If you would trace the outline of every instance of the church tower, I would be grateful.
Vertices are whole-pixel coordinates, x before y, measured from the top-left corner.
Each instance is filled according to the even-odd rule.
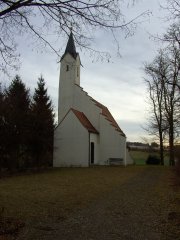
[[[75,84],[80,85],[80,64],[81,66],[79,54],[76,51],[72,32],[71,31],[69,38],[65,51],[61,59],[60,75],[59,82],[59,89],[58,110],[58,123],[60,123],[69,109],[73,107],[74,103],[75,88]]]

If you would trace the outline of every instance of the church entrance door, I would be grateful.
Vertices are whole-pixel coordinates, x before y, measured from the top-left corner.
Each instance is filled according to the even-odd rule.
[[[91,164],[94,164],[94,142],[91,142],[90,149],[90,154],[91,152],[90,158],[91,160]]]

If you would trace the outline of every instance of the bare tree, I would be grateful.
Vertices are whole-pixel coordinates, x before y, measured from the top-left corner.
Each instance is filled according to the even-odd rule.
[[[168,10],[168,19],[171,20],[180,20],[180,4],[179,0],[166,0],[166,4],[162,6],[162,8]]]
[[[180,30],[179,23],[173,23],[168,29],[166,33],[164,35],[162,40],[167,44],[167,48],[169,52],[169,54],[173,57],[171,58],[175,60],[174,61],[173,63],[175,67],[175,76],[178,76],[179,74],[180,68],[179,63],[180,45]],[[179,90],[179,94],[180,92],[180,79],[178,78],[177,77],[175,82],[174,80],[174,77],[172,77],[168,79],[170,81],[168,82],[170,85],[175,84]]]
[[[161,83],[161,90],[163,91],[158,94],[163,94],[163,111],[167,122],[168,130],[168,138],[170,150],[170,165],[174,165],[174,145],[179,136],[180,130],[180,72],[180,28],[178,22],[174,22],[168,29],[161,39],[163,44],[165,45],[164,49],[161,52],[156,59],[158,60],[159,64],[162,63],[161,65],[158,65],[156,73],[158,77],[159,73],[162,80]],[[150,87],[154,86],[154,84],[152,86],[152,80],[151,78]],[[147,70],[149,70],[152,72],[153,67]],[[173,0],[169,2],[174,3],[176,2]],[[163,57],[163,62],[162,59],[160,56]],[[166,71],[162,71],[163,68]]]
[[[178,87],[180,76],[180,52],[178,48],[174,45],[170,45],[164,49],[158,56],[152,64],[146,65],[145,69],[146,73],[150,76],[150,80],[147,80],[150,97],[150,101],[153,107],[153,122],[151,118],[151,129],[157,129],[159,134],[159,139],[162,139],[162,134],[165,129],[168,133],[168,137],[170,152],[170,165],[174,165],[174,144],[179,135],[180,123],[179,119],[180,115],[179,106],[180,108],[180,97]],[[154,122],[157,124],[155,126]]]
[[[170,157],[170,165],[174,165],[174,142],[176,138],[179,134],[179,118],[180,114],[179,109],[180,96],[177,87],[179,80],[180,75],[179,69],[180,71],[180,51],[174,45],[173,47],[168,49],[168,54],[167,61],[169,64],[168,69],[168,73],[166,77],[166,81],[164,83],[164,89],[163,87],[164,93],[164,97],[166,116],[169,127],[169,137]]]
[[[125,18],[122,12],[122,0],[93,0],[89,1],[83,0],[55,0],[51,1],[47,0],[0,0],[0,27],[1,31],[0,42],[0,53],[1,59],[0,66],[0,70],[7,72],[7,67],[13,67],[17,66],[17,61],[19,58],[17,51],[17,43],[14,36],[20,36],[24,34],[29,34],[30,38],[34,38],[35,40],[39,40],[50,47],[54,52],[59,53],[54,47],[50,40],[50,35],[63,36],[68,35],[71,29],[73,31],[76,43],[80,46],[90,50],[94,50],[95,52],[99,53],[99,57],[104,57],[110,58],[110,55],[106,52],[99,52],[89,47],[90,40],[92,40],[94,29],[107,29],[111,31],[113,35],[115,30],[125,30],[127,35],[136,26],[137,22],[136,20],[141,16],[148,13],[146,11],[128,22],[125,21]],[[129,0],[129,2],[133,2],[136,0]]]
[[[148,118],[148,127],[147,131],[152,135],[154,135],[159,139],[160,153],[160,159],[161,165],[164,165],[164,140],[167,129],[167,124],[165,116],[164,95],[164,85],[165,77],[167,74],[167,70],[168,68],[166,60],[165,62],[164,52],[160,51],[158,56],[155,58],[153,62],[149,64],[145,64],[144,70],[147,76],[145,80],[147,87],[147,88],[149,95],[149,101],[150,109],[149,111],[150,115]]]
[[[169,72],[168,76],[166,80],[166,88],[165,86],[166,91],[165,94],[169,97],[167,97],[165,102],[166,106],[167,118],[169,122],[170,123],[174,122],[174,127],[171,123],[170,125],[169,136],[169,145],[173,147],[174,149],[173,139],[177,138],[176,137],[176,135],[174,138],[173,134],[179,135],[180,121],[179,122],[180,114],[180,31],[179,22],[174,22],[168,29],[166,33],[163,38],[163,40],[167,45],[168,59],[167,59],[169,63]],[[174,5],[172,6],[178,8],[178,6],[180,7],[179,3],[174,1],[172,1]],[[174,163],[174,150],[173,151],[169,153],[172,155],[171,158],[173,162],[171,163]],[[174,129],[177,131],[173,131],[173,127]],[[179,19],[180,21],[180,17],[179,15]]]

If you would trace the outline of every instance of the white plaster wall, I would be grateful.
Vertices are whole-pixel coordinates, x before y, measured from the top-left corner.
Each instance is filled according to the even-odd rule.
[[[70,111],[66,117],[61,123],[55,130],[54,137],[54,147],[53,166],[56,167],[65,167],[78,166],[85,167],[89,166],[89,133],[81,124],[72,111]]]
[[[76,59],[75,59],[69,54],[67,53],[64,57],[61,62],[60,74],[59,85],[59,92],[58,111],[58,123],[60,122],[71,107],[73,107],[73,103],[75,90],[75,83],[78,84],[80,84],[80,60],[78,55]],[[69,70],[67,72],[67,65],[69,66]],[[79,74],[77,76],[77,72],[78,70]],[[79,70],[76,69],[79,68]]]
[[[97,130],[99,131],[100,125],[100,114],[102,110],[94,104],[94,103],[85,91],[82,90],[82,88],[76,85],[75,86],[75,94],[74,96],[73,107],[78,110],[84,113],[89,120],[96,129]]]
[[[99,145],[100,147],[99,142],[99,135],[98,134],[90,133],[90,143],[93,142],[94,142],[94,164],[99,164]]]
[[[126,149],[126,161],[127,165],[131,165],[134,164],[134,159],[132,158],[128,149]]]
[[[107,163],[109,158],[123,158],[124,160],[124,165],[126,165],[126,138],[123,136],[117,131],[115,129],[111,124],[110,122],[106,120],[104,116],[101,115],[102,110],[97,106],[95,104],[91,99],[79,86],[75,86],[75,91],[74,108],[79,110],[80,111],[84,112],[84,113],[96,129],[99,131],[100,135],[98,135],[98,142],[97,146],[98,151],[95,165],[96,164],[101,164],[103,165]],[[97,138],[97,134],[96,137],[94,138]]]
[[[75,83],[75,84],[80,85],[80,78],[81,64],[79,55],[78,53],[76,60],[74,64],[75,68],[74,69]]]
[[[100,120],[100,163],[101,165],[108,164],[109,158],[122,158],[124,161],[124,165],[126,165],[126,138],[123,136],[117,131],[115,129],[111,124],[110,126],[110,122],[105,119],[104,116],[101,115]]]

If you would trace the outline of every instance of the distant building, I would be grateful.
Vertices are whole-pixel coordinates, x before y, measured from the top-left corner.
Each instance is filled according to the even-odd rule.
[[[127,146],[129,150],[145,151],[159,151],[159,148],[158,144],[155,146],[151,145],[153,144],[149,145],[148,143],[134,142],[127,142]]]
[[[76,51],[72,33],[71,33],[67,44],[65,52],[61,59],[60,79],[59,86],[58,117],[58,125],[55,130],[54,139],[54,152],[53,163],[54,167],[62,167],[78,166],[87,167],[94,164],[101,165],[108,165],[112,163],[116,163],[125,165],[130,163],[130,157],[126,157],[126,153],[129,156],[126,152],[126,137],[125,135],[109,111],[108,108],[103,105],[88,95],[80,85],[80,71],[81,63],[79,55]]]

